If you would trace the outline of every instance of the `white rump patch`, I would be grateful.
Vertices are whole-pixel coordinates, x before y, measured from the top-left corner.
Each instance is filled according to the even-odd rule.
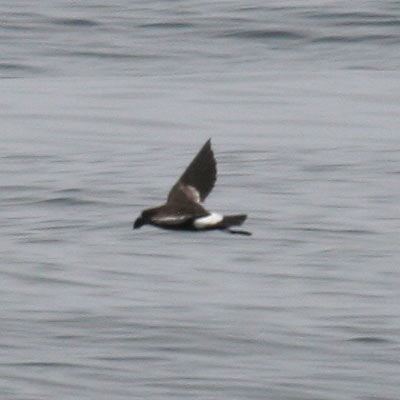
[[[195,228],[200,229],[205,229],[213,226],[217,224],[223,220],[223,216],[217,213],[212,213],[209,215],[204,217],[198,218],[194,221],[194,224]]]

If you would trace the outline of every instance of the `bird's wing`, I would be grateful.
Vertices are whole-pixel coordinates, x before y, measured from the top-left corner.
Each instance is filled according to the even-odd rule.
[[[215,183],[217,174],[216,163],[213,152],[211,148],[211,138],[204,145],[186,169],[175,185],[171,189],[168,196],[167,203],[176,202],[194,202],[198,203],[203,202],[211,191]]]
[[[172,226],[184,224],[187,221],[192,217],[188,215],[178,215],[172,216],[162,215],[158,215],[153,217],[152,218],[152,222],[157,225],[166,226]]]
[[[163,226],[167,225],[168,226],[180,225],[183,224],[191,219],[205,216],[209,214],[200,204],[194,204],[192,203],[177,209],[176,208],[176,204],[169,205],[165,205],[161,208],[157,214],[152,217],[152,222],[159,225]]]
[[[168,196],[167,204],[173,204],[171,203],[179,204],[183,206],[193,204],[193,203],[197,204],[201,204],[201,197],[199,191],[191,185],[186,185],[179,181],[173,186]]]

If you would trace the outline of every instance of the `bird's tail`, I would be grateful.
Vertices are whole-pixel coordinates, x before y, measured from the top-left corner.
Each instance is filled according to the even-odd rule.
[[[247,215],[243,214],[239,215],[232,215],[224,216],[223,221],[222,219],[221,223],[225,228],[228,228],[232,226],[238,226],[243,224],[247,217]]]
[[[224,216],[223,220],[221,221],[221,225],[229,232],[233,234],[251,235],[251,233],[247,231],[241,230],[228,229],[232,226],[239,226],[243,224],[247,217],[247,215],[243,214],[239,215],[236,215]]]

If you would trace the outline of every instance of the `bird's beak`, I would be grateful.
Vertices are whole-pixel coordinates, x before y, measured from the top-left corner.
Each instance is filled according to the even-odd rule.
[[[135,221],[133,227],[133,229],[137,229],[144,225],[145,223],[142,217],[138,217]]]

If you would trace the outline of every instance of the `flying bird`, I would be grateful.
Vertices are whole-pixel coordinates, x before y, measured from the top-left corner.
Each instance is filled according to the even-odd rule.
[[[152,225],[163,229],[182,230],[200,231],[211,230],[224,230],[233,234],[252,235],[247,231],[231,229],[232,226],[238,226],[243,224],[248,216],[244,214],[224,216],[214,212],[210,212],[204,208],[203,202],[212,190],[216,181],[217,172],[215,159],[211,146],[211,138],[204,145],[169,192],[166,203],[161,206],[144,210],[134,223],[133,228],[137,229],[146,224]]]

